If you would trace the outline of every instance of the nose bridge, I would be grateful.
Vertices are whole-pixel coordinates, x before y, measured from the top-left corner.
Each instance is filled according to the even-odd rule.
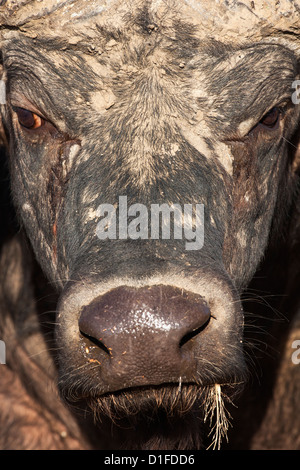
[[[137,279],[152,276],[158,271],[163,278],[165,273],[169,273],[173,266],[181,266],[182,270],[188,274],[191,269],[199,268],[216,265],[222,270],[222,250],[225,228],[220,222],[219,205],[214,213],[210,213],[201,196],[196,196],[193,203],[190,195],[185,200],[184,195],[177,195],[181,201],[165,203],[153,198],[154,203],[144,199],[139,203],[137,197],[118,196],[108,202],[95,203],[91,208],[77,211],[85,214],[76,226],[83,225],[82,229],[77,230],[73,237],[72,230],[61,230],[62,241],[61,248],[67,243],[67,248],[65,252],[68,258],[69,273],[72,279],[85,279],[115,277],[123,278],[127,276]],[[81,213],[73,218],[81,217]]]
[[[129,135],[122,140],[122,146],[117,138],[112,144],[103,148],[97,145],[85,144],[80,152],[76,169],[69,180],[63,212],[57,229],[59,240],[58,247],[63,247],[73,275],[78,268],[92,258],[84,255],[92,251],[101,269],[106,266],[105,259],[111,258],[110,265],[117,269],[119,260],[134,258],[136,251],[146,258],[149,252],[158,253],[160,259],[174,259],[179,252],[191,258],[195,258],[196,251],[201,258],[206,251],[214,259],[222,257],[222,244],[229,212],[229,200],[226,196],[225,173],[217,159],[196,149],[177,133],[171,133],[171,137],[166,132],[162,131],[161,141],[165,136],[165,146],[169,149],[166,154],[158,153],[150,146],[148,150],[151,163],[151,178],[145,176],[143,163],[139,163],[140,174],[133,177],[130,159],[127,148],[131,143]],[[197,211],[199,216],[197,225],[191,224],[192,214],[195,222]],[[112,139],[102,139],[99,133],[98,143]],[[135,155],[139,156],[138,148]],[[101,131],[95,128],[95,133]],[[166,144],[172,138],[172,143]]]

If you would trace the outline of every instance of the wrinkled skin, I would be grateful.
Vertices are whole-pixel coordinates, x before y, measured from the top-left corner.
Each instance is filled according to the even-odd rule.
[[[215,38],[203,30],[201,15],[180,0],[156,10],[151,2],[132,2],[128,13],[120,1],[89,19],[89,28],[82,27],[75,38],[70,26],[63,37],[40,31],[12,29],[2,40],[3,79],[6,84],[6,104],[1,107],[2,121],[7,141],[12,193],[17,213],[44,273],[59,292],[55,331],[59,389],[64,398],[78,408],[89,409],[111,429],[110,419],[122,426],[135,428],[134,442],[120,433],[121,443],[130,448],[201,448],[207,444],[207,422],[199,426],[207,414],[205,402],[211,407],[221,386],[224,400],[234,397],[248,377],[248,362],[244,348],[244,317],[240,297],[259,267],[270,240],[289,231],[288,223],[295,205],[297,191],[299,106],[291,101],[293,82],[299,78],[299,55],[283,35],[254,37]],[[205,240],[201,250],[187,251],[182,240],[101,240],[96,236],[97,210],[100,204],[114,204],[125,194],[129,203],[205,204]],[[181,345],[180,354],[169,352],[169,338],[161,325],[166,320],[165,330],[176,328],[168,317],[170,308],[180,323],[184,320],[167,295],[170,285],[182,301],[196,294],[195,303],[203,308],[203,298],[210,311],[209,325],[190,324],[177,341]],[[117,360],[101,345],[91,342],[90,322],[84,335],[80,323],[83,311],[95,303],[98,310],[102,297],[113,305],[111,317],[100,316],[100,324],[118,328],[119,336],[108,340],[120,345]],[[159,327],[154,326],[153,313],[156,307],[158,285],[166,306],[159,309]],[[137,299],[140,294],[146,320],[142,322]],[[119,446],[119,431],[115,431],[115,441],[108,437],[112,448]],[[130,341],[136,342],[131,353],[127,353]],[[153,297],[146,297],[146,287]],[[159,349],[164,341],[168,347]]]

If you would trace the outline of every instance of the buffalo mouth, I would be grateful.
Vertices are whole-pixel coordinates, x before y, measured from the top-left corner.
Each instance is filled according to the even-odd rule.
[[[60,348],[58,359],[59,388],[63,397],[76,409],[81,408],[92,418],[104,435],[109,436],[109,445],[116,449],[196,449],[210,447],[219,448],[229,429],[230,415],[229,408],[233,398],[247,378],[247,366],[244,358],[242,337],[243,317],[240,302],[235,300],[231,285],[225,285],[226,289],[213,290],[214,294],[206,300],[199,294],[165,284],[153,283],[149,286],[117,286],[102,293],[103,286],[92,291],[85,286],[75,292],[72,285],[62,296],[59,304],[59,320],[56,331],[57,344]]]
[[[220,449],[222,445],[227,442],[227,433],[232,424],[230,410],[236,397],[240,394],[242,387],[242,381],[238,384],[214,384],[202,386],[195,384],[165,384],[158,386],[138,387],[100,395],[95,394],[83,395],[83,391],[77,395],[66,393],[64,397],[68,404],[84,411],[86,418],[89,409],[89,415],[105,435],[109,437],[107,446],[111,449],[142,450],[179,450]]]

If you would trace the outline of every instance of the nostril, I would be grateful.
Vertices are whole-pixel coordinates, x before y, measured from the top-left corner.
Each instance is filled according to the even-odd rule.
[[[82,337],[83,337],[85,342],[85,346],[89,347],[91,346],[95,346],[99,349],[103,351],[108,355],[110,356],[111,355],[111,351],[102,341],[87,334],[80,330],[80,333]]]
[[[181,339],[179,343],[179,349],[183,347],[184,345],[197,336],[207,327],[211,317],[209,317],[206,322],[199,327],[192,330],[185,334]]]

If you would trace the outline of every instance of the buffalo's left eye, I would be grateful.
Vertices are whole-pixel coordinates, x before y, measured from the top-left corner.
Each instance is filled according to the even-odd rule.
[[[33,129],[37,129],[41,127],[45,124],[45,120],[37,114],[33,113],[32,111],[19,107],[14,107],[14,111],[16,112],[18,119],[19,123],[21,126],[31,130]]]
[[[261,120],[259,124],[267,128],[272,129],[276,127],[279,121],[279,120],[281,113],[280,109],[277,107],[273,107],[269,112],[265,114],[265,115]]]

